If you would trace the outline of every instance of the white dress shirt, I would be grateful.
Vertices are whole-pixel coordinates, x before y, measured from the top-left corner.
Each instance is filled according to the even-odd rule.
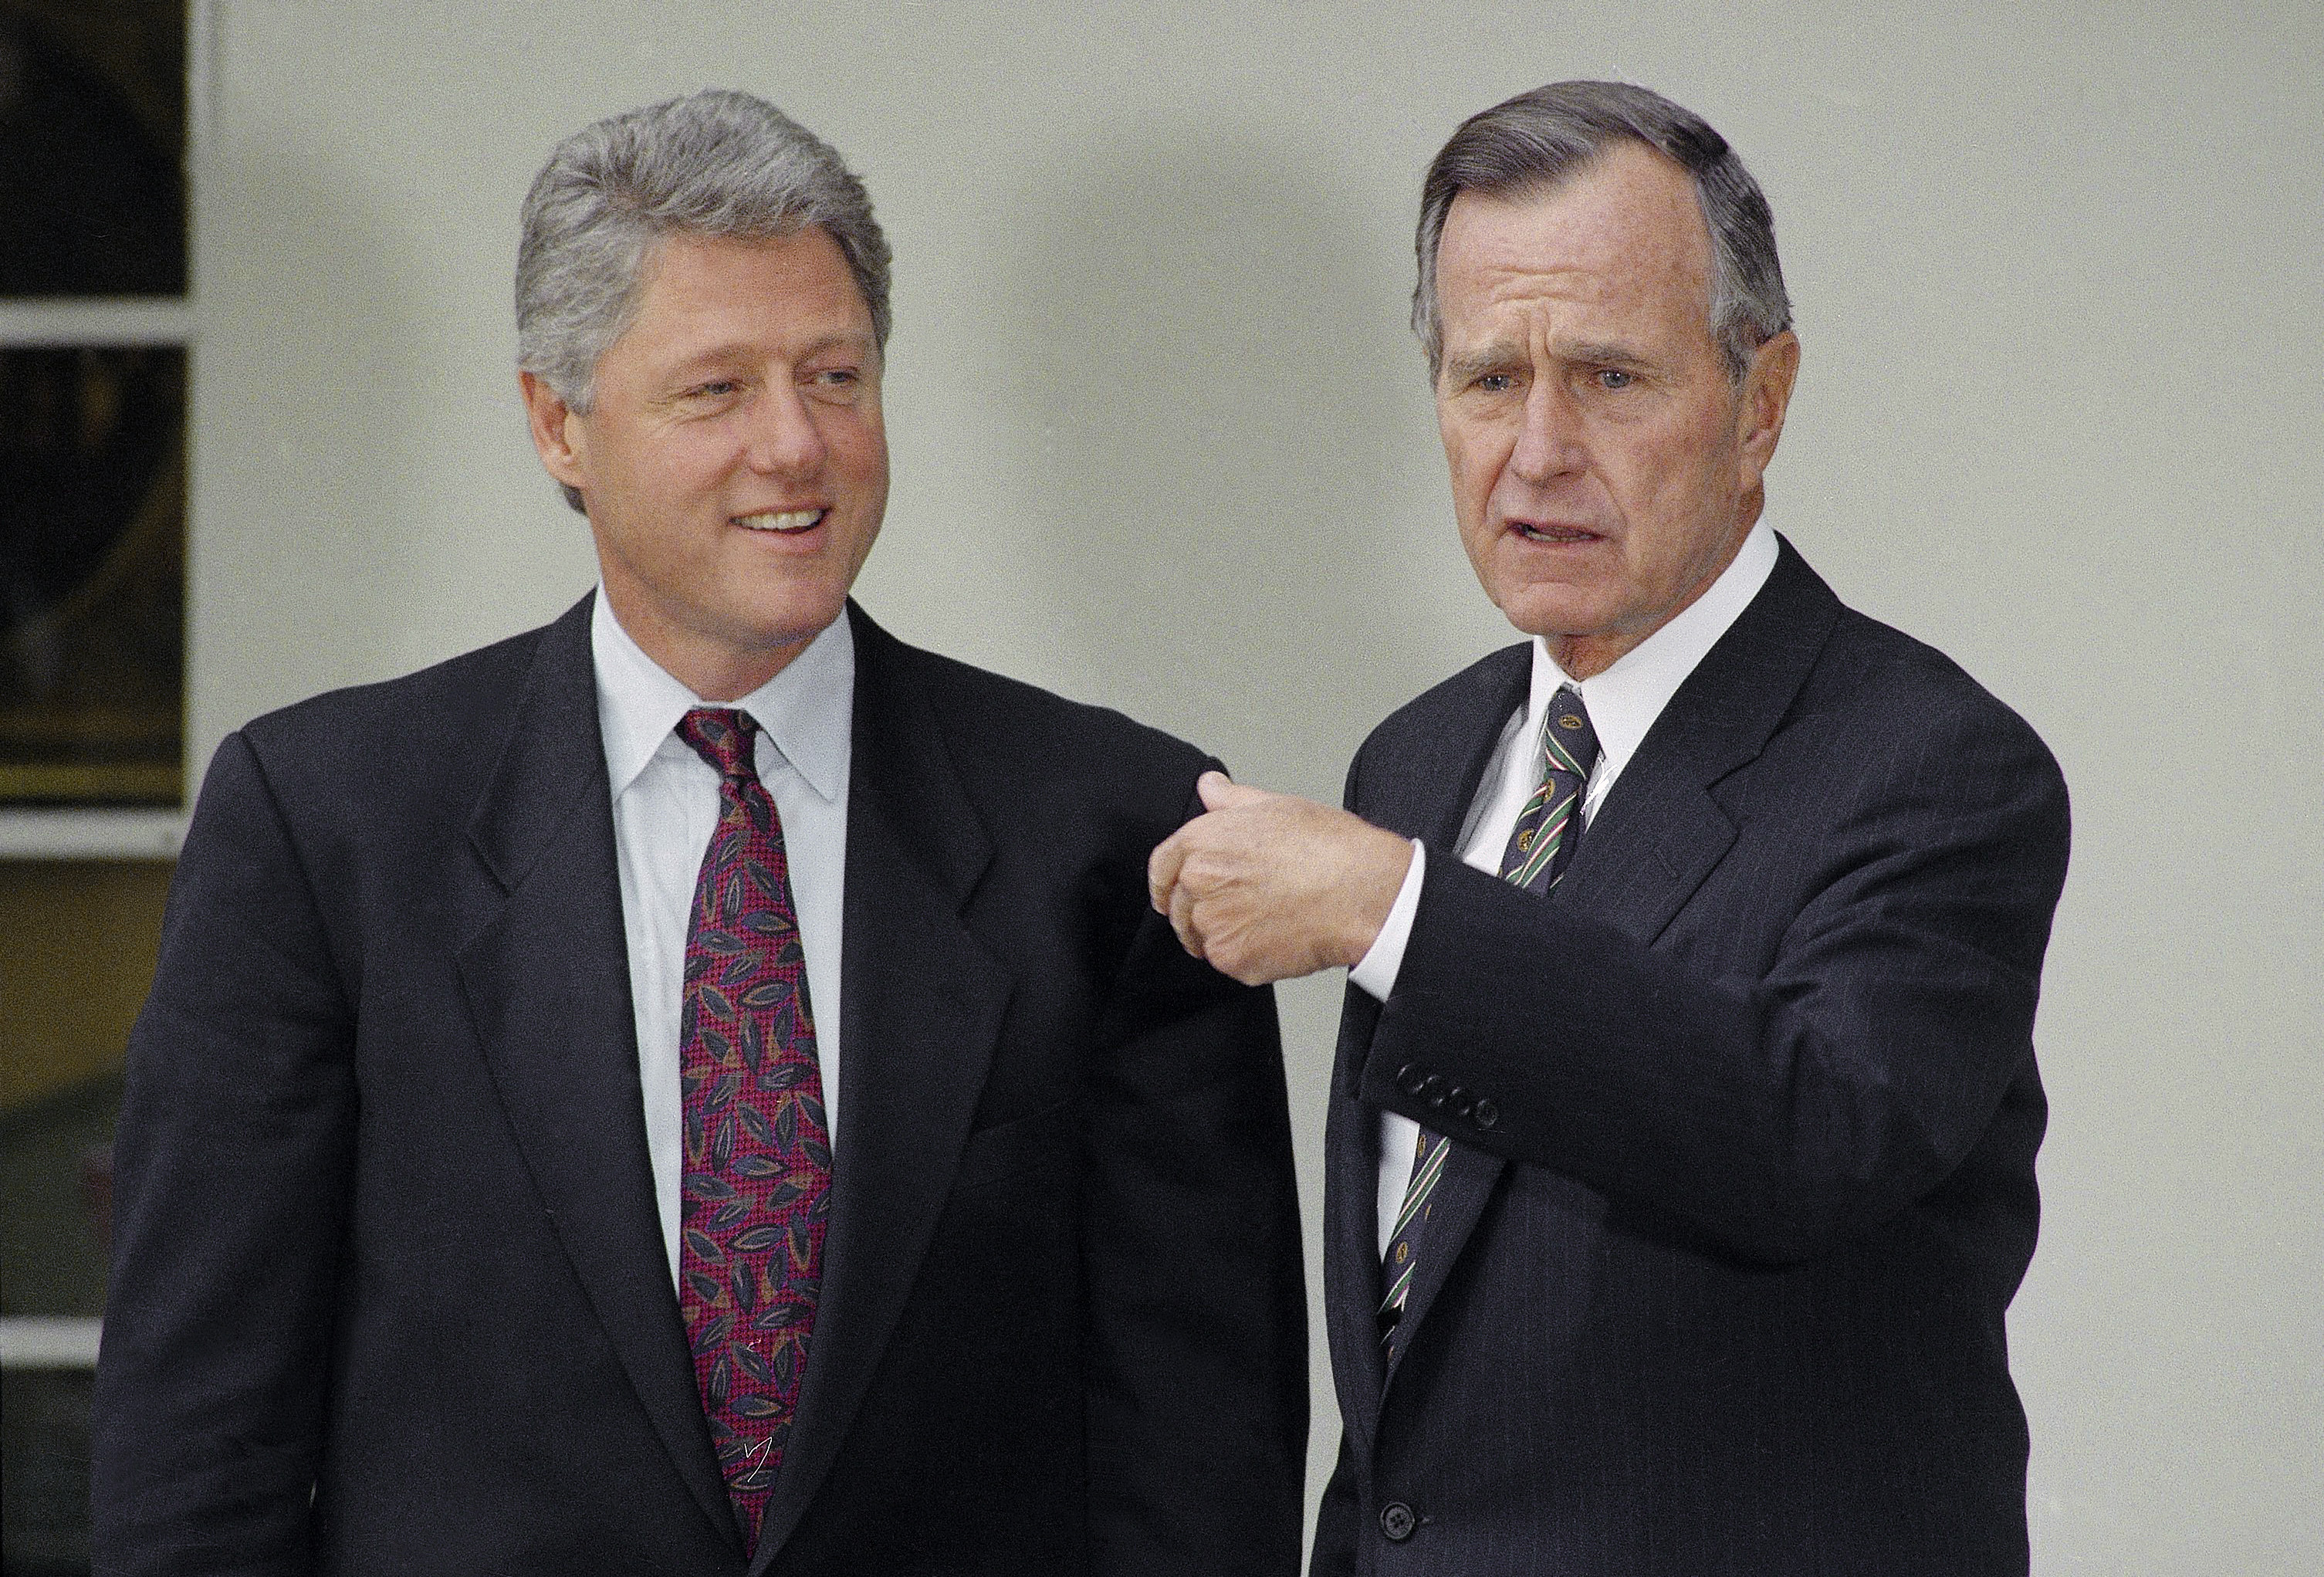
[[[1697,600],[1601,673],[1586,680],[1570,680],[1550,655],[1545,640],[1535,639],[1528,703],[1508,719],[1482,776],[1459,841],[1462,863],[1495,873],[1517,820],[1542,778],[1538,741],[1547,706],[1560,687],[1571,683],[1581,694],[1601,752],[1583,793],[1582,819],[1585,826],[1671,697],[1762,588],[1776,562],[1778,549],[1774,529],[1763,519],[1751,529],[1733,561]],[[1379,936],[1349,976],[1351,983],[1384,1002],[1393,988],[1409,936],[1425,872],[1425,853],[1416,840],[1406,875]],[[1382,1112],[1378,1170],[1378,1232],[1380,1253],[1388,1251],[1416,1157],[1418,1124],[1400,1113]]]
[[[732,703],[706,703],[654,662],[613,618],[601,585],[592,615],[592,646],[602,734],[610,782],[646,1131],[660,1221],[675,1283],[678,1272],[683,1152],[679,1034],[686,942],[697,876],[719,814],[719,774],[674,732],[688,709],[718,704],[748,712],[759,725],[754,765],[779,815],[802,945],[829,1132],[837,1142],[843,897],[854,669],[852,631],[843,614],[766,685]]]

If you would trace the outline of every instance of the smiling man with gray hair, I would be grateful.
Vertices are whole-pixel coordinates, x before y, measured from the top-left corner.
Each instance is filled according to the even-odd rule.
[[[2034,1158],[2046,1112],[2030,1039],[2042,960],[2067,860],[2067,796],[2052,756],[2024,724],[1938,652],[1845,607],[1766,519],[1766,484],[1799,362],[1766,199],[1726,142],[1696,115],[1633,85],[1566,81],[1514,97],[1461,125],[1430,168],[1422,193],[1414,321],[1428,359],[1461,539],[1485,592],[1527,640],[1448,679],[1386,720],[1355,757],[1344,812],[1206,776],[1208,812],[1157,850],[1151,886],[1190,951],[1252,982],[1350,966],[1327,1130],[1326,1303],[1344,1443],[1318,1524],[1314,1572],[1524,1577],[2023,1573],[2027,1432],[2006,1364],[2004,1316],[2034,1243]]]
[[[1147,852],[1193,810],[1201,752],[1125,719],[903,645],[849,600],[887,500],[881,381],[890,327],[889,254],[862,187],[825,143],[748,95],[709,91],[599,122],[558,146],[527,198],[517,277],[520,378],[537,454],[593,534],[600,586],[557,622],[400,680],[326,696],[250,723],[220,745],[185,842],[153,991],[134,1034],[116,1151],[115,1252],[95,1405],[97,1569],[107,1572],[670,1573],[1286,1573],[1296,1567],[1307,1373],[1298,1227],[1272,1001],[1189,959],[1142,900]]]

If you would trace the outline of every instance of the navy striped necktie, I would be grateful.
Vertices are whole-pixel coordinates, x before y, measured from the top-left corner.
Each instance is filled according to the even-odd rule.
[[[1582,829],[1581,812],[1588,779],[1600,752],[1597,738],[1578,691],[1569,684],[1557,690],[1545,716],[1539,742],[1540,782],[1517,817],[1499,864],[1500,877],[1530,891],[1545,895],[1568,871]],[[1390,1342],[1410,1293],[1418,1261],[1419,1242],[1429,1214],[1429,1200],[1442,1175],[1450,1147],[1450,1139],[1424,1127],[1417,1136],[1414,1167],[1382,1266],[1387,1290],[1378,1311],[1383,1343]]]

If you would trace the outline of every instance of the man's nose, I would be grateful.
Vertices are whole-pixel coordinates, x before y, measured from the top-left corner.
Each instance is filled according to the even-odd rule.
[[[790,383],[770,383],[752,404],[746,435],[746,459],[752,470],[765,475],[795,475],[817,469],[825,458],[826,447],[811,406],[801,391]]]
[[[1539,483],[1585,468],[1587,459],[1579,411],[1571,392],[1555,377],[1536,377],[1528,386],[1517,445],[1510,459],[1511,468],[1525,481]]]

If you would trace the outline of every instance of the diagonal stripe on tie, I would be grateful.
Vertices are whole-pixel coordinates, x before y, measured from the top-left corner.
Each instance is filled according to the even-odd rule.
[[[1501,878],[1527,890],[1546,894],[1568,870],[1581,831],[1581,798],[1600,752],[1597,738],[1577,690],[1568,685],[1558,689],[1544,718],[1540,743],[1541,781],[1521,809],[1499,864]],[[1417,1136],[1413,1170],[1382,1267],[1388,1287],[1378,1310],[1383,1344],[1390,1343],[1409,1296],[1429,1213],[1429,1201],[1440,1179],[1450,1148],[1450,1139],[1423,1128]]]
[[[1505,879],[1520,887],[1535,888],[1542,877],[1566,844],[1571,820],[1579,798],[1578,794],[1569,794],[1545,807],[1545,814],[1537,818],[1531,847],[1517,868],[1504,872]]]

